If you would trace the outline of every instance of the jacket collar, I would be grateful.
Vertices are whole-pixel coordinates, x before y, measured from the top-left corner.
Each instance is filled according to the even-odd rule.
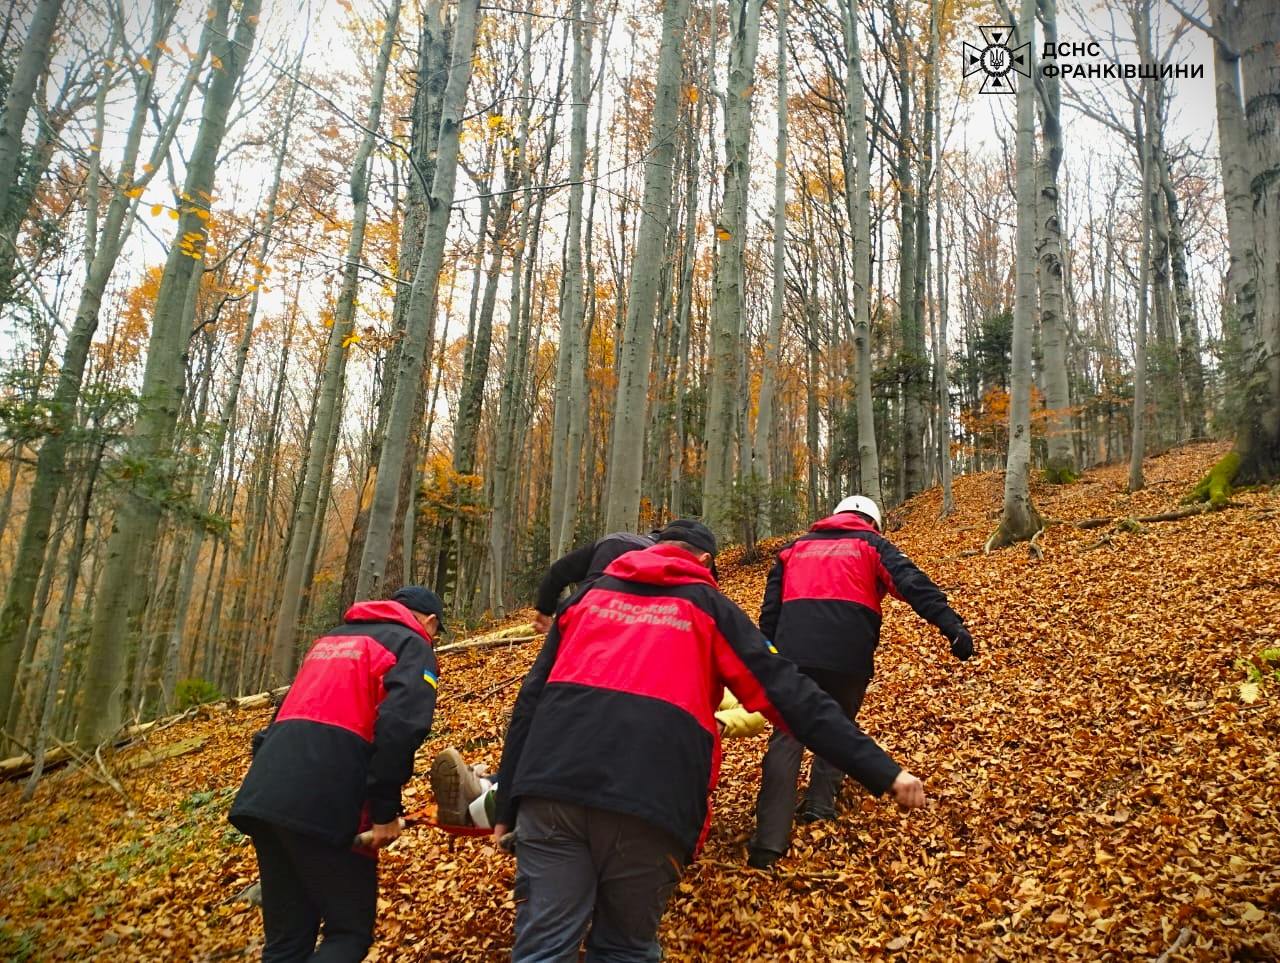
[[[817,521],[808,530],[812,532],[829,531],[862,531],[876,533],[876,527],[854,512],[842,512]]]
[[[398,602],[387,600],[378,601],[363,601],[354,603],[345,613],[343,619],[345,623],[363,623],[376,622],[397,624],[410,629],[431,643],[435,642],[425,631],[410,609]]]
[[[676,545],[661,542],[650,548],[626,553],[611,563],[605,570],[605,574],[625,580],[657,585],[671,585],[703,583],[717,588],[717,583],[710,570],[698,562],[692,553]]]

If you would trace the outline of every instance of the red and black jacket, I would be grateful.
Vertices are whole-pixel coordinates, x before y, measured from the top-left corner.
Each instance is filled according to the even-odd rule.
[[[874,671],[874,653],[879,641],[882,599],[887,592],[904,601],[951,640],[965,625],[949,605],[946,595],[913,562],[859,515],[845,512],[817,521],[807,533],[783,548],[769,574],[759,620],[761,630],[774,641],[781,653],[803,668],[818,668],[870,679]]]
[[[256,753],[229,815],[232,823],[247,833],[258,820],[321,838],[335,846],[350,846],[365,814],[375,823],[389,822],[401,813],[401,788],[412,775],[415,754],[431,727],[437,695],[437,663],[431,642],[410,610],[394,600],[355,603],[345,614],[343,624],[314,642]]]
[[[655,543],[652,536],[622,531],[609,534],[590,544],[569,552],[551,565],[540,583],[535,596],[535,609],[548,617],[555,613],[560,597],[566,588],[572,584],[584,585],[601,576],[609,564],[627,552],[649,548]]]
[[[710,822],[709,794],[718,779],[720,744],[714,714],[727,685],[749,710],[761,712],[877,794],[888,789],[901,769],[840,708],[765,639],[740,609],[720,593],[710,572],[683,548],[661,542],[648,550],[631,552],[614,561],[594,584],[577,593],[562,609],[519,693],[506,739],[499,778],[498,823],[513,824],[521,797],[543,797],[633,815],[672,833],[693,857]]]

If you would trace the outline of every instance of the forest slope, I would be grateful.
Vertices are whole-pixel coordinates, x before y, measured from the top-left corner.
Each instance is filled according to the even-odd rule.
[[[862,722],[897,758],[925,779],[933,804],[910,815],[852,790],[839,822],[798,828],[792,853],[772,874],[746,870],[742,863],[765,737],[728,744],[708,849],[681,882],[665,920],[664,943],[671,959],[1150,959],[1177,945],[1170,959],[1274,959],[1280,956],[1280,681],[1265,682],[1252,703],[1241,699],[1239,660],[1280,644],[1280,493],[1242,493],[1226,511],[1109,534],[1058,526],[1048,529],[1041,561],[1021,547],[986,557],[963,554],[982,546],[1000,504],[1000,475],[957,478],[955,516],[937,523],[938,491],[907,504],[893,538],[948,591],[976,637],[980,656],[963,666],[951,659],[940,636],[897,602],[888,603],[877,677]],[[152,736],[149,749],[201,738],[201,748],[121,775],[132,812],[114,790],[70,771],[52,774],[24,809],[16,784],[0,788],[0,958],[154,960],[248,958],[261,941],[258,912],[234,899],[255,876],[251,850],[224,817],[247,761],[249,737],[268,712],[210,710]],[[417,828],[383,858],[382,916],[374,959],[488,959],[510,947],[513,863],[486,844]],[[505,719],[535,645],[445,655],[436,730],[418,757],[422,773],[438,748],[455,743],[472,759],[496,763]],[[1125,468],[1098,469],[1070,488],[1037,488],[1038,507],[1054,519],[1140,515],[1168,510],[1224,449],[1203,444],[1149,460],[1147,491],[1124,495]],[[724,566],[726,591],[755,614],[769,561]],[[405,795],[410,808],[431,802],[427,780],[419,776]]]

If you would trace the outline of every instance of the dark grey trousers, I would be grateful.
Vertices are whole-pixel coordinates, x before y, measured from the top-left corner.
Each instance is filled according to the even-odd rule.
[[[564,802],[526,797],[520,801],[516,831],[517,874],[515,883],[516,915],[513,963],[576,963],[585,935],[587,963],[628,963],[661,959],[657,930],[671,892],[684,869],[680,843],[668,833],[639,818]]]
[[[761,784],[757,801],[757,826],[751,847],[783,854],[788,850],[792,825],[796,809],[796,789],[804,748],[795,738],[776,728],[771,735],[762,766]],[[834,802],[844,777],[843,771],[815,755],[805,799],[805,810],[825,818],[834,815]],[[801,669],[842,706],[851,719],[855,718],[862,704],[869,680],[818,669]]]

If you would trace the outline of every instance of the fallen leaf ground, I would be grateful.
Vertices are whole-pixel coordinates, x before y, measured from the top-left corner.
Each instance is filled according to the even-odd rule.
[[[896,601],[887,606],[879,666],[861,721],[899,760],[926,779],[931,808],[907,815],[850,787],[838,822],[796,828],[793,852],[768,874],[742,865],[765,737],[729,743],[710,844],[682,881],[665,918],[662,938],[670,960],[945,960],[1156,959],[1176,944],[1173,960],[1275,960],[1280,952],[1280,682],[1265,683],[1256,702],[1242,701],[1236,660],[1280,644],[1280,494],[1242,493],[1227,511],[1110,535],[1055,525],[1045,534],[1043,560],[1031,560],[1024,547],[976,558],[1000,504],[1001,476],[988,474],[956,479],[957,512],[938,523],[939,492],[929,492],[907,505],[893,538],[946,588],[978,640],[979,656],[965,665],[953,661],[939,635]],[[256,875],[251,850],[224,817],[247,762],[248,736],[267,719],[267,711],[207,710],[152,737],[150,749],[201,736],[202,748],[122,776],[130,802],[79,772],[55,772],[24,808],[16,784],[0,788],[0,959],[232,960],[255,957],[262,941],[258,912],[235,899]],[[511,943],[513,863],[486,844],[419,828],[384,857],[377,960],[500,959]],[[496,764],[507,714],[537,647],[523,645],[445,656],[437,728],[418,758],[423,774],[436,750],[455,743],[472,759]],[[1067,488],[1036,487],[1036,502],[1053,519],[1167,511],[1223,449],[1201,444],[1150,460],[1147,491],[1129,497],[1123,467],[1100,469]],[[768,565],[768,560],[723,565],[727,593],[755,614]],[[431,802],[425,774],[407,790],[411,808]]]

